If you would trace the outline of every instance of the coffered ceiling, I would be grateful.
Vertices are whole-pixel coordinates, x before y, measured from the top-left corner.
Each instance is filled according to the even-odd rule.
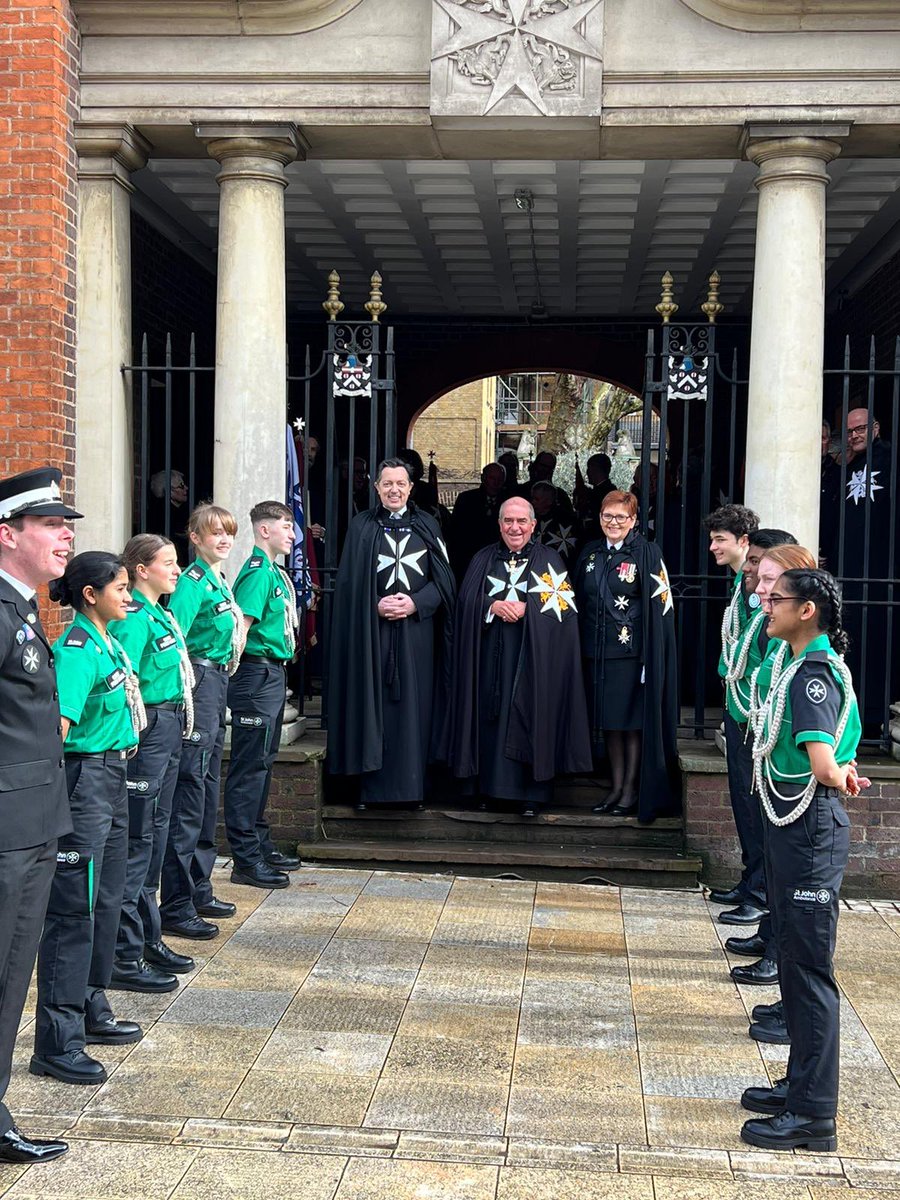
[[[676,278],[676,298],[684,312],[696,312],[713,268],[722,276],[721,298],[728,313],[749,311],[757,203],[754,165],[735,160],[569,161],[326,161],[297,162],[287,168],[286,211],[289,309],[313,311],[325,296],[328,270],[338,269],[348,310],[359,311],[375,268],[383,273],[385,298],[392,312],[503,315],[525,314],[538,296],[527,214],[516,206],[514,193],[523,187],[533,193],[535,243],[540,293],[551,315],[652,315],[663,271],[670,270]],[[827,289],[833,299],[843,288],[858,286],[900,240],[900,159],[846,159],[829,164],[832,182],[827,194]],[[214,161],[153,159],[136,177],[136,207],[197,258],[214,266],[219,198]]]

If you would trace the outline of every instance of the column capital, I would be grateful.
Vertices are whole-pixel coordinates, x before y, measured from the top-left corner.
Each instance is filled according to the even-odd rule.
[[[827,179],[825,165],[841,153],[841,140],[850,135],[850,123],[810,123],[806,124],[748,123],[742,133],[740,147],[742,157],[757,164],[762,170],[757,185],[775,178],[794,177],[798,178]]]
[[[145,166],[152,151],[152,144],[130,124],[92,124],[84,122],[74,122],[75,145],[79,157],[78,166],[78,180],[109,180],[117,183],[130,192],[134,190],[129,178],[131,173]]]
[[[308,144],[293,123],[246,122],[242,123],[199,123],[194,126],[195,137],[205,143],[208,153],[223,166],[217,178],[220,184],[226,179],[242,178],[276,182],[286,187],[284,167],[294,160],[306,158]]]

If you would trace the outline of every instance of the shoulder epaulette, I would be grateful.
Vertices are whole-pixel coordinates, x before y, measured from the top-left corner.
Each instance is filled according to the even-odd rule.
[[[201,567],[196,563],[194,563],[185,572],[186,576],[192,580],[199,581],[204,578],[205,573]]]
[[[263,555],[253,555],[247,563],[247,569],[252,569],[260,567],[264,565],[265,559]]]
[[[806,661],[813,662],[828,662],[830,656],[827,651],[824,650],[808,652],[805,656]]]
[[[140,611],[142,607],[140,603],[133,600],[126,605],[126,611],[129,613],[135,613]]]
[[[68,647],[82,647],[86,646],[89,640],[89,635],[87,631],[78,626],[72,626],[68,631],[64,639],[63,644]]]

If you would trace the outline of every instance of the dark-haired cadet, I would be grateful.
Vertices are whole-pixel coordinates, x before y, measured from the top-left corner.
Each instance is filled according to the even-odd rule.
[[[193,731],[183,746],[161,878],[160,905],[163,932],[193,939],[213,938],[219,928],[204,917],[229,918],[237,912],[234,904],[214,898],[210,878],[216,855],[215,841],[225,729],[225,713],[229,675],[236,670],[246,634],[242,615],[221,570],[233,546],[237,523],[230,511],[212,504],[201,504],[192,513],[185,528],[197,557],[181,575],[167,606],[185,637],[195,677]]]
[[[839,995],[833,971],[840,889],[849,852],[850,821],[842,800],[870,785],[857,774],[855,758],[862,730],[852,680],[842,657],[848,644],[842,625],[840,588],[832,576],[822,570],[785,570],[763,604],[769,617],[769,634],[784,641],[772,663],[771,682],[763,711],[757,721],[754,754],[755,781],[766,818],[766,865],[775,936],[778,945],[782,998],[791,1047],[786,1077],[770,1088],[750,1088],[743,1093],[742,1106],[767,1118],[746,1121],[740,1137],[750,1144],[768,1149],[836,1151],[839,1047]]]
[[[294,539],[293,511],[280,501],[263,501],[252,508],[250,518],[254,534],[254,551],[242,567],[234,584],[234,597],[243,615],[247,641],[238,667],[228,686],[228,704],[232,713],[231,757],[224,793],[225,830],[233,853],[232,882],[263,888],[285,888],[290,883],[286,871],[300,868],[300,859],[279,852],[273,844],[265,814],[273,766],[279,749],[286,692],[286,666],[295,653],[298,622],[294,590],[290,578],[276,560],[289,552]]]
[[[160,603],[161,596],[173,593],[180,573],[174,545],[169,539],[155,534],[140,534],[130,539],[122,553],[132,593],[125,620],[113,622],[110,630],[126,651],[138,676],[148,721],[141,734],[137,753],[128,763],[129,837],[126,879],[111,987],[120,990],[157,993],[173,991],[178,985],[174,974],[192,970],[194,959],[174,952],[162,941],[160,916],[156,897],[186,725],[186,706],[191,704],[192,675],[186,647],[176,621]]]
[[[143,1036],[139,1025],[114,1018],[105,993],[110,982],[125,881],[128,835],[127,756],[137,742],[145,716],[136,679],[126,654],[107,628],[111,622],[124,619],[130,598],[127,572],[120,557],[106,552],[86,552],[73,557],[61,578],[50,583],[50,598],[75,609],[74,621],[53,646],[63,730],[66,779],[74,830],[59,840],[55,872],[38,956],[35,1046],[29,1072],[75,1084],[101,1084],[108,1077],[102,1064],[85,1053],[85,1044],[129,1044]]]

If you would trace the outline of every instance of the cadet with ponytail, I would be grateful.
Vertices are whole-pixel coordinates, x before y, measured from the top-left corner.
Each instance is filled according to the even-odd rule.
[[[29,1072],[75,1084],[101,1084],[107,1077],[104,1066],[84,1052],[86,1044],[126,1044],[141,1040],[140,1026],[114,1018],[105,992],[110,985],[125,879],[128,834],[127,763],[145,719],[136,678],[127,654],[108,629],[111,622],[124,619],[130,598],[127,573],[120,557],[106,552],[86,552],[71,559],[62,578],[50,582],[50,598],[75,610],[74,620],[53,647],[63,728],[65,772],[74,831],[59,839],[55,872],[38,956],[35,1043]]]
[[[767,1117],[746,1122],[740,1135],[746,1142],[766,1149],[832,1151],[837,1148],[836,1126],[839,1050],[839,995],[833,969],[840,889],[849,851],[849,819],[843,800],[869,784],[857,775],[855,758],[862,729],[851,677],[842,657],[848,643],[842,625],[840,587],[826,571],[802,567],[783,571],[763,601],[770,636],[784,641],[775,658],[765,702],[755,719],[754,781],[765,815],[767,885],[774,935],[777,945],[784,1017],[791,1044],[787,1076],[770,1088],[749,1088],[742,1097],[744,1107]]]

